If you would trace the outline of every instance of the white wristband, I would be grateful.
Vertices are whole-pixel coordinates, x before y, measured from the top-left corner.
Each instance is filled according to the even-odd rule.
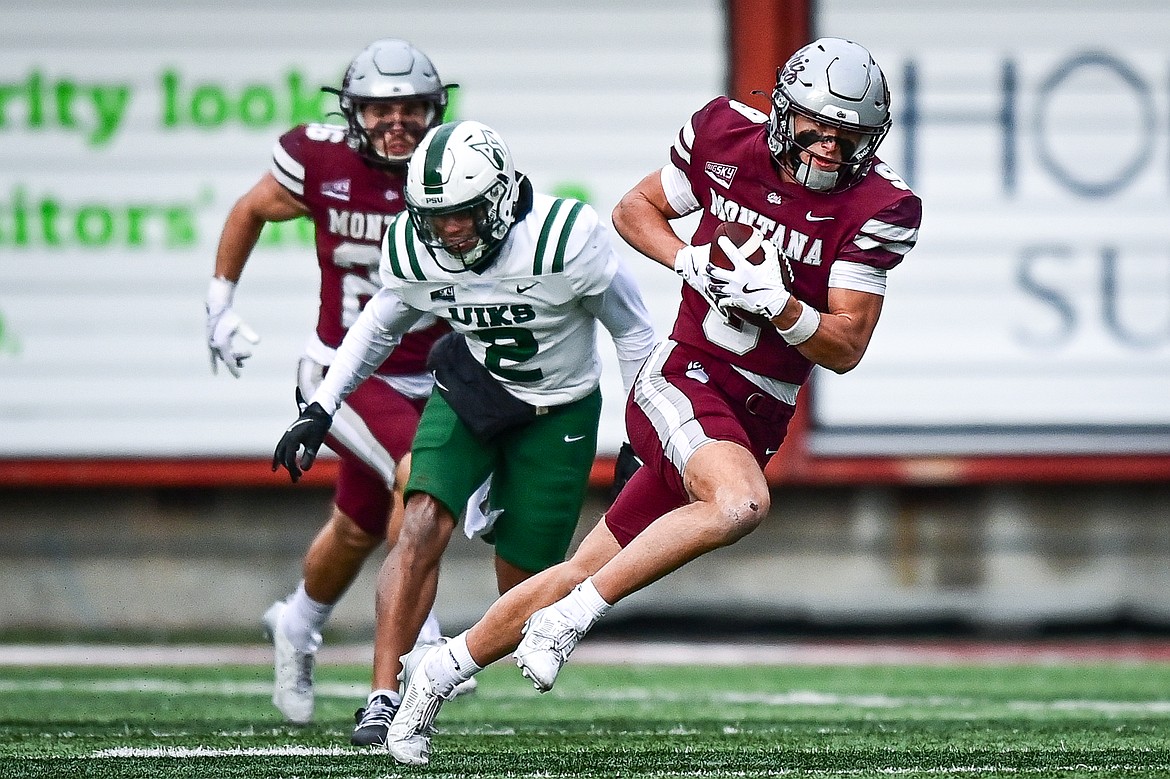
[[[221,276],[213,276],[209,286],[207,301],[209,309],[213,311],[222,310],[231,307],[236,283]]]
[[[789,345],[796,346],[805,342],[813,336],[819,327],[820,321],[820,313],[814,308],[799,300],[801,307],[801,312],[794,324],[788,329],[777,329],[778,333]]]

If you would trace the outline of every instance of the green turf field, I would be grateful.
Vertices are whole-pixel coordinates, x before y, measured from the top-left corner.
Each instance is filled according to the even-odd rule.
[[[553,692],[538,696],[512,667],[498,664],[481,674],[480,691],[447,704],[441,713],[430,766],[422,770],[398,766],[387,754],[348,746],[353,710],[364,696],[367,667],[321,667],[317,724],[302,728],[283,725],[270,707],[269,667],[179,668],[0,668],[0,777],[146,777],[389,777],[423,775],[458,777],[788,777],[939,776],[1115,777],[1170,776],[1170,665],[1164,663],[1086,664],[1026,666],[620,667],[569,664]]]

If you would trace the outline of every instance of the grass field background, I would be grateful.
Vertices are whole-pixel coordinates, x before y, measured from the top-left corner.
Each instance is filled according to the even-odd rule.
[[[301,728],[283,724],[271,706],[269,665],[0,666],[0,777],[241,777],[551,777],[790,777],[947,776],[1109,777],[1170,776],[1170,662],[1137,658],[1072,660],[1040,653],[1004,663],[995,655],[916,663],[903,652],[896,663],[875,662],[760,664],[748,647],[737,665],[734,650],[719,653],[720,663],[695,665],[570,663],[552,693],[538,696],[513,667],[500,663],[482,673],[479,692],[448,703],[440,714],[430,767],[399,767],[385,752],[348,746],[353,713],[368,688],[367,664],[321,664],[316,724]]]

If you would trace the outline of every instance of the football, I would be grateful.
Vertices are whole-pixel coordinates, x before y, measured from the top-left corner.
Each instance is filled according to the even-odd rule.
[[[768,256],[761,247],[765,239],[759,230],[738,222],[722,222],[715,230],[711,238],[710,262],[717,267],[730,270],[734,266],[719,244],[719,239],[725,236],[742,251],[748,262],[758,265],[766,261]],[[732,308],[730,310],[734,317],[761,327],[771,327],[771,322],[761,315]]]
[[[733,265],[720,246],[719,239],[725,236],[734,244],[741,249],[747,260],[753,264],[759,265],[766,260],[767,256],[761,247],[764,239],[762,234],[756,229],[744,224],[736,222],[722,222],[712,234],[711,243],[710,261],[719,268],[732,269]]]

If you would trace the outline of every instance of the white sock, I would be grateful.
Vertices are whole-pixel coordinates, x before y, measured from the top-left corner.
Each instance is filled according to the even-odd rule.
[[[483,669],[471,658],[466,641],[467,632],[463,632],[447,642],[428,667],[428,672],[431,676],[436,691],[448,691],[457,685],[469,679]]]
[[[287,600],[287,605],[282,615],[280,629],[299,652],[316,652],[322,643],[321,630],[327,621],[333,609],[333,604],[326,604],[315,601],[307,595],[303,579],[297,589]]]
[[[571,593],[556,604],[557,609],[572,621],[577,629],[583,633],[591,628],[612,606],[602,598],[589,578],[572,589]]]
[[[460,674],[459,682],[468,680],[482,669],[471,656],[467,644],[467,630],[446,643],[446,647],[454,664],[456,671]]]
[[[439,622],[433,610],[429,614],[421,629],[416,644],[439,644],[442,640],[442,634]]]
[[[390,699],[392,704],[397,707],[401,702],[401,696],[399,691],[386,689],[376,689],[371,692],[367,699],[367,705],[372,704],[376,696],[384,696]]]

